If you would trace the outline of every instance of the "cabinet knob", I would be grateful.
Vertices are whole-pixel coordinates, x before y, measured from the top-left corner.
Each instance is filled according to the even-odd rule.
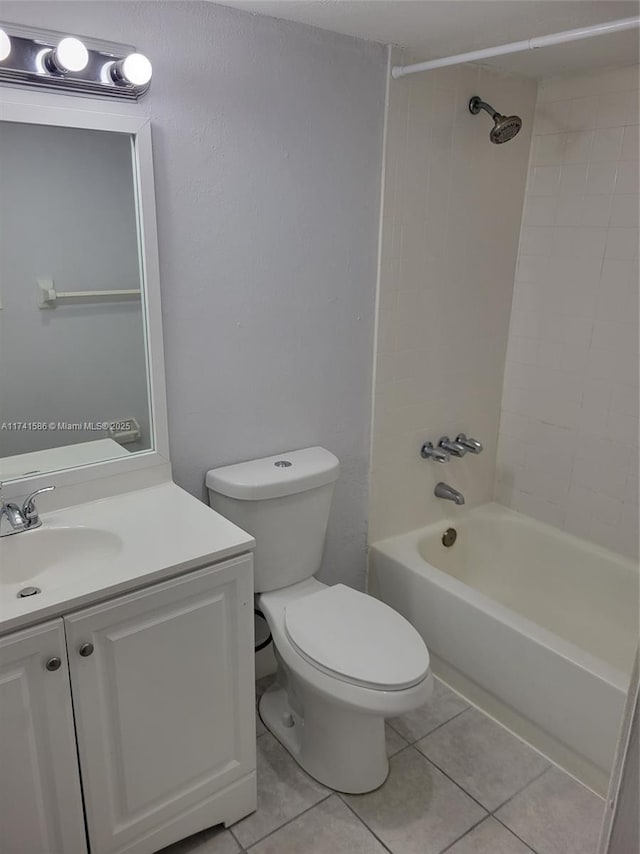
[[[58,657],[52,657],[47,660],[45,666],[48,671],[57,671],[61,666],[61,659]]]
[[[79,654],[84,657],[88,657],[93,653],[94,649],[94,645],[89,642],[84,642],[79,648]]]

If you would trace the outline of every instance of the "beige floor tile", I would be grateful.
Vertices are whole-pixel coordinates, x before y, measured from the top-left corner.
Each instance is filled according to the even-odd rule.
[[[385,849],[373,835],[335,794],[249,849],[250,854],[386,854]]]
[[[388,720],[389,724],[411,744],[466,709],[468,705],[462,698],[438,680],[434,679],[434,691],[428,702],[416,710],[399,717]]]
[[[604,801],[557,768],[552,767],[501,808],[495,815],[540,854],[595,854],[604,807]]]
[[[347,802],[377,836],[396,854],[438,854],[485,815],[483,810],[434,766],[410,746],[390,759],[390,774],[384,785],[370,794],[344,796]]]
[[[531,849],[493,818],[489,817],[447,850],[446,854],[531,854]]]
[[[321,800],[329,794],[329,790],[305,774],[289,754],[270,733],[265,733],[257,741],[258,808],[256,812],[245,818],[233,826],[233,833],[242,846],[246,848]]]
[[[487,809],[493,811],[550,766],[548,761],[496,723],[475,709],[471,708],[416,743],[416,747]]]
[[[228,830],[219,826],[200,832],[163,849],[157,854],[237,854],[240,850],[239,845]]]

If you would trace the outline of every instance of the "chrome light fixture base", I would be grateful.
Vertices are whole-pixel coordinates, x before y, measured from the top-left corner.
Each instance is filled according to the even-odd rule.
[[[112,68],[122,68],[125,59],[136,54],[135,46],[76,36],[88,53],[87,62],[81,70],[68,70],[56,57],[56,50],[63,39],[68,38],[70,34],[0,22],[0,28],[10,40],[10,49],[7,56],[0,61],[0,84],[11,84],[23,87],[33,87],[89,97],[102,97],[138,101],[150,88],[150,63],[149,68],[149,79],[141,85],[135,85],[122,74],[109,73]]]

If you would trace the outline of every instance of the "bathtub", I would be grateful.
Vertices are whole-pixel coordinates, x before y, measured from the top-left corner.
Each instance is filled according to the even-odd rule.
[[[454,512],[448,520],[373,544],[370,550],[369,591],[404,615],[421,633],[431,653],[433,670],[444,681],[600,794],[605,794],[638,637],[639,572],[634,562],[494,503]],[[449,526],[458,533],[454,544],[446,548],[441,539]]]

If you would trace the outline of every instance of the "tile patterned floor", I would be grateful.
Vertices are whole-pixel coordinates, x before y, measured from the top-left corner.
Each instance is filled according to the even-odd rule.
[[[163,850],[162,854],[396,854],[572,854],[595,854],[604,802],[466,702],[437,680],[431,700],[419,710],[389,721],[386,728],[390,770],[386,783],[375,792],[360,796],[335,794],[306,775],[260,721],[257,725],[258,767],[258,810],[229,829],[211,829]],[[258,696],[270,681],[270,677],[257,683]]]

